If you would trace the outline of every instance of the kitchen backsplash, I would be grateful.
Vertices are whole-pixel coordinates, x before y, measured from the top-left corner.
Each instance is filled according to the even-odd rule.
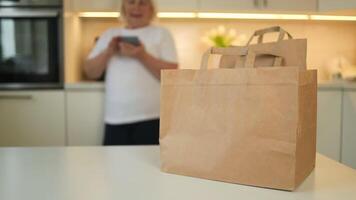
[[[223,24],[227,28],[231,28],[235,30],[237,35],[247,38],[252,34],[254,30],[277,25],[281,26],[292,34],[296,38],[308,38],[308,67],[311,69],[319,69],[319,80],[326,80],[329,78],[326,70],[331,63],[340,58],[348,60],[352,64],[356,64],[356,22],[320,21],[286,21],[264,20],[206,20],[160,19],[158,23],[168,28],[173,34],[176,44],[178,52],[179,64],[180,68],[198,68],[202,54],[209,46],[202,41],[202,37],[210,30]],[[115,19],[110,19],[84,18],[80,20],[81,34],[79,46],[81,57],[79,63],[82,63],[93,46],[95,38],[107,29],[111,27],[120,26],[120,22]],[[276,38],[267,37],[265,41],[270,41]]]

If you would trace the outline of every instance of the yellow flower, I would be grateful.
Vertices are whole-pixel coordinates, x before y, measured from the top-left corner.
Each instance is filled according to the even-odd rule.
[[[226,29],[226,27],[222,25],[221,25],[216,28],[210,30],[203,36],[202,40],[203,42],[208,44],[209,45],[217,47],[226,47],[231,46],[236,38],[236,31],[233,29]]]

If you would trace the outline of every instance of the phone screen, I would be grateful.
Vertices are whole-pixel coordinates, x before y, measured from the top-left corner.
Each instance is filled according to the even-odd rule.
[[[138,37],[134,36],[120,36],[119,39],[120,42],[124,42],[137,46],[139,46],[141,43]]]

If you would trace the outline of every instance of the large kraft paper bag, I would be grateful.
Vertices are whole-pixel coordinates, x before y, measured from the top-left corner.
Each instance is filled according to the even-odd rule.
[[[226,54],[221,57],[219,68],[225,68],[244,67],[246,59],[247,51],[260,52],[265,52],[267,51],[273,54],[278,55],[284,58],[283,66],[297,66],[306,70],[307,40],[305,39],[295,39],[286,31],[279,26],[275,26],[264,29],[258,30],[251,36],[246,46],[236,46],[232,48],[229,48],[230,55]],[[256,66],[273,66],[273,58],[262,54],[256,59]],[[276,42],[264,42],[263,40],[266,35],[272,33],[278,33],[278,38]],[[254,37],[258,37],[257,44],[252,44]]]
[[[275,67],[283,62],[283,57],[269,54],[269,58],[274,57],[273,67],[264,67],[254,66],[258,54],[252,52],[248,54],[245,67],[229,69],[207,69],[207,63],[208,55],[215,52],[213,48],[207,52],[203,58],[201,69],[163,70],[161,82],[160,150],[161,154],[161,170],[165,172],[227,182],[286,190],[294,190],[311,172],[315,166],[316,138],[317,79],[315,70],[302,70],[300,66],[290,67]],[[226,48],[223,53],[229,53]]]

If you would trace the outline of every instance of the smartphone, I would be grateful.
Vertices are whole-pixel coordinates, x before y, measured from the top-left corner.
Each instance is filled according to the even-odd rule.
[[[138,37],[134,36],[120,36],[119,39],[120,42],[125,42],[131,44],[135,46],[140,46],[141,43]]]

